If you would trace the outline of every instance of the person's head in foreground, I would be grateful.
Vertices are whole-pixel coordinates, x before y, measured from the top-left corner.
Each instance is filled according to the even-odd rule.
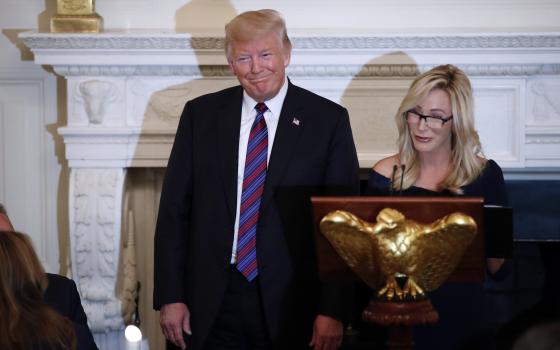
[[[27,350],[35,346],[44,349],[76,349],[75,333],[71,322],[57,313],[46,304],[43,297],[47,284],[47,277],[33,248],[30,239],[24,234],[12,231],[0,230],[0,293],[0,335],[0,349]]]

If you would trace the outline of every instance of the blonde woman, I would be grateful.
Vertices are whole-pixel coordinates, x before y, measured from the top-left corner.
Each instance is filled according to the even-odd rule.
[[[452,65],[443,65],[434,68],[418,76],[412,83],[395,116],[398,132],[398,153],[381,160],[374,165],[368,183],[368,194],[373,195],[399,194],[413,196],[479,196],[484,198],[486,204],[507,205],[506,193],[502,171],[495,161],[483,158],[479,137],[474,125],[472,89],[468,78],[463,71]],[[473,334],[482,331],[484,308],[483,286],[447,285],[434,293],[432,301],[440,313],[440,323],[435,327],[426,327],[434,332],[425,338],[418,334],[418,345],[422,348],[454,349],[466,346],[467,338],[474,339]],[[504,261],[500,258],[488,258],[488,271],[492,274],[498,273]],[[437,343],[423,346],[422,339],[437,340]],[[447,311],[454,315],[453,322],[449,322]],[[465,319],[466,324],[456,323],[456,319]],[[446,345],[441,342],[450,337]]]

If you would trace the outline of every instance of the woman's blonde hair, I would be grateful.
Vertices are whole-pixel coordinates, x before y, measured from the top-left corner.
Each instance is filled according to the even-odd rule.
[[[48,282],[46,275],[28,237],[22,233],[16,232],[0,231],[0,335],[0,349],[26,350],[39,345],[54,349],[76,349],[76,338],[73,326],[69,320],[57,313],[45,303],[43,296]]]
[[[408,124],[405,118],[407,111],[414,108],[435,89],[443,90],[448,94],[451,104],[453,118],[451,124],[451,170],[447,177],[439,186],[440,191],[445,189],[457,194],[462,194],[461,187],[471,183],[479,176],[483,166],[478,157],[482,151],[479,137],[474,125],[472,88],[469,80],[465,73],[455,66],[449,64],[436,67],[418,76],[412,83],[397,112],[395,117],[399,135],[398,139],[399,159],[400,163],[405,165],[406,170],[402,182],[402,189],[410,188],[418,177],[420,169],[418,155],[412,141]],[[396,179],[392,185],[396,189],[401,187],[401,174],[397,174]]]
[[[270,33],[277,33],[283,45],[283,49],[290,53],[292,46],[288,36],[285,22],[280,13],[271,9],[264,9],[256,11],[248,11],[240,14],[227,23],[225,27],[225,49],[228,62],[231,58],[231,47],[233,42],[245,43],[263,36]]]

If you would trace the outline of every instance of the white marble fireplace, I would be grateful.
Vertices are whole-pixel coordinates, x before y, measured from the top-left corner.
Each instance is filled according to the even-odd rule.
[[[188,99],[235,84],[224,57],[222,36],[208,35],[196,36],[171,32],[114,31],[97,34],[54,34],[26,32],[19,35],[33,52],[36,64],[52,66],[56,73],[66,78],[68,124],[57,131],[64,139],[66,156],[70,169],[69,208],[72,275],[79,287],[87,314],[101,349],[116,349],[124,324],[122,311],[132,292],[122,287],[134,279],[134,262],[123,261],[123,212],[127,212],[125,185],[129,168],[162,168],[166,165],[181,110]],[[396,133],[393,115],[412,78],[418,73],[439,64],[450,63],[461,66],[471,78],[476,98],[476,120],[486,156],[494,159],[503,167],[507,178],[560,179],[560,33],[509,33],[384,35],[361,33],[334,34],[330,33],[291,32],[294,49],[288,73],[293,82],[344,105],[349,109],[361,168],[368,168],[378,159],[394,152]],[[143,256],[137,263],[151,264],[152,256]]]

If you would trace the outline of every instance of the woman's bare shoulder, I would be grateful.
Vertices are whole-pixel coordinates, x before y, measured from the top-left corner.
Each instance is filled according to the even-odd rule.
[[[394,166],[400,164],[398,154],[393,155],[380,160],[373,166],[373,170],[378,173],[384,176],[385,177],[390,178],[393,171]]]

